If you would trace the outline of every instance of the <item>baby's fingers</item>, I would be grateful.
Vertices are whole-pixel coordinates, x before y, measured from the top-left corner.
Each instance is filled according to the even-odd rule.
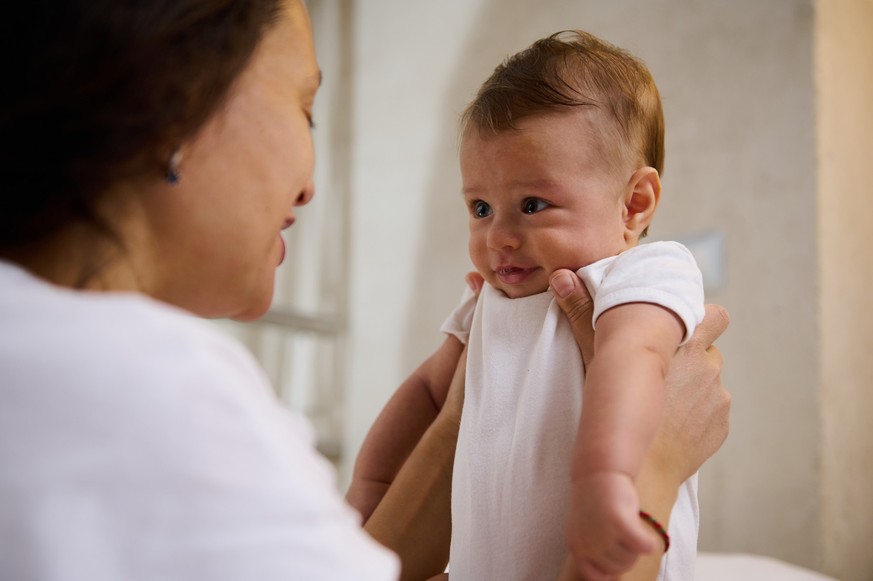
[[[656,545],[650,530],[635,514],[633,519],[622,518],[619,527],[618,534],[613,543],[606,547],[595,557],[591,558],[589,562],[599,574],[606,575],[608,579],[613,579],[631,569],[641,554],[652,552]]]
[[[641,553],[621,543],[617,543],[609,548],[597,558],[591,559],[590,563],[595,571],[601,575],[605,575],[607,579],[613,579],[626,572],[631,569],[639,557]]]
[[[578,573],[584,581],[613,581],[615,578],[615,574],[606,571],[593,561],[589,559],[576,562],[576,569]]]
[[[604,563],[602,569],[614,575],[617,575],[630,569],[640,556],[640,552],[632,549],[621,543],[620,543],[608,549],[604,556]]]

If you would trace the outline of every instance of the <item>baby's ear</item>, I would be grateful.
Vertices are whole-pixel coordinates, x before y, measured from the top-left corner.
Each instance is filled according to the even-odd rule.
[[[624,200],[625,206],[624,216],[625,228],[624,237],[629,246],[635,245],[641,237],[644,237],[660,200],[661,186],[658,171],[651,167],[644,167],[635,171],[628,183]]]

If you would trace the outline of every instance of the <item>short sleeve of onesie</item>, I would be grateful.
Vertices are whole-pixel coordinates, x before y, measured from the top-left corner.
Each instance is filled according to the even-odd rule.
[[[444,333],[454,336],[460,340],[462,344],[467,345],[469,334],[472,324],[477,298],[469,287],[465,287],[462,297],[458,305],[441,326],[440,330]]]
[[[599,316],[607,310],[622,304],[640,302],[657,304],[674,312],[682,321],[686,329],[682,343],[687,342],[704,316],[704,296],[702,275],[690,251],[680,243],[668,241],[640,245],[615,256],[596,262],[577,271],[592,296],[595,305],[593,319],[595,326]]]

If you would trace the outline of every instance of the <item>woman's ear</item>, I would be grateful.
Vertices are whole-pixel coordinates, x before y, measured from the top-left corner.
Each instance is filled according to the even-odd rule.
[[[634,172],[628,184],[624,201],[625,207],[624,216],[625,226],[624,237],[629,246],[635,245],[639,239],[646,235],[648,226],[652,219],[660,199],[661,187],[658,171],[651,167],[643,167]]]

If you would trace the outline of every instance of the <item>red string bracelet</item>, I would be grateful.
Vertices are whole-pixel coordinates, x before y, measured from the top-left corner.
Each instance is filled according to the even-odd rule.
[[[667,532],[659,522],[648,513],[640,509],[639,514],[640,518],[649,524],[658,534],[662,539],[664,543],[664,553],[666,553],[670,545],[670,538]]]

